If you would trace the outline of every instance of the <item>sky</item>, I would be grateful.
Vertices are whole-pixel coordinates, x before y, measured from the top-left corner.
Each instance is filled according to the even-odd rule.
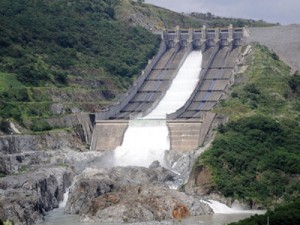
[[[210,12],[215,15],[219,16],[239,18],[243,18],[259,20],[261,19],[267,22],[277,23],[278,22],[283,25],[290,24],[300,24],[300,0],[146,0],[145,2],[149,3],[173,10],[179,12],[201,12],[203,13]]]

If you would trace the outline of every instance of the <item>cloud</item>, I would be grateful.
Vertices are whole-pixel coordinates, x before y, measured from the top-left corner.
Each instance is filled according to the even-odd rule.
[[[210,12],[216,15],[228,17],[246,18],[253,19],[262,19],[268,22],[278,22],[282,24],[296,23],[300,23],[300,15],[299,11],[300,7],[300,0],[250,0],[252,1],[246,0],[184,0],[186,1],[178,0],[146,0],[146,2],[161,6],[175,11],[182,12]]]

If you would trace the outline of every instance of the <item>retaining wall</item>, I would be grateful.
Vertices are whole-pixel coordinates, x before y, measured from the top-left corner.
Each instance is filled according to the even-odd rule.
[[[110,107],[105,111],[100,112],[96,114],[96,121],[109,119],[111,117],[115,115],[121,111],[130,101],[135,95],[140,87],[141,87],[145,80],[148,76],[153,68],[165,52],[167,48],[166,44],[163,40],[160,46],[160,48],[156,56],[152,59],[143,72],[137,79],[134,83],[132,87],[123,95],[120,98],[118,102],[114,105]]]

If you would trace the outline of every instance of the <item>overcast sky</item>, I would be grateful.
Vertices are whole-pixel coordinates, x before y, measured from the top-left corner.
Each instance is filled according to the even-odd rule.
[[[174,11],[183,12],[210,12],[215,15],[229,17],[233,17],[255,19],[257,20],[262,19],[268,22],[273,22],[283,24],[289,24],[296,23],[300,24],[300,0],[146,0],[146,2],[160,6],[170,9]]]

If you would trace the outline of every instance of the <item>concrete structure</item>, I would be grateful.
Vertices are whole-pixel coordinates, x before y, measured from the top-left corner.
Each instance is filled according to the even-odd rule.
[[[128,120],[105,120],[101,121],[97,121],[97,122],[94,127],[93,136],[92,138],[91,149],[99,151],[102,151],[113,150],[117,147],[121,145],[123,140],[124,134],[129,124]]]
[[[124,133],[128,125],[128,119],[144,115],[151,111],[158,103],[162,98],[168,89],[175,75],[190,52],[194,49],[201,50],[203,54],[202,70],[200,76],[200,80],[197,87],[185,105],[174,113],[167,115],[167,124],[170,130],[171,150],[180,151],[189,151],[197,148],[204,143],[205,138],[211,127],[215,114],[209,112],[225,94],[233,80],[233,76],[244,35],[244,29],[231,27],[219,29],[208,29],[205,27],[198,29],[181,30],[177,28],[174,30],[166,30],[163,34],[163,40],[158,54],[149,62],[147,67],[136,81],[130,90],[121,97],[119,102],[108,109],[102,112],[96,114],[96,118],[91,147],[94,150],[102,151],[114,149],[122,143]]]

